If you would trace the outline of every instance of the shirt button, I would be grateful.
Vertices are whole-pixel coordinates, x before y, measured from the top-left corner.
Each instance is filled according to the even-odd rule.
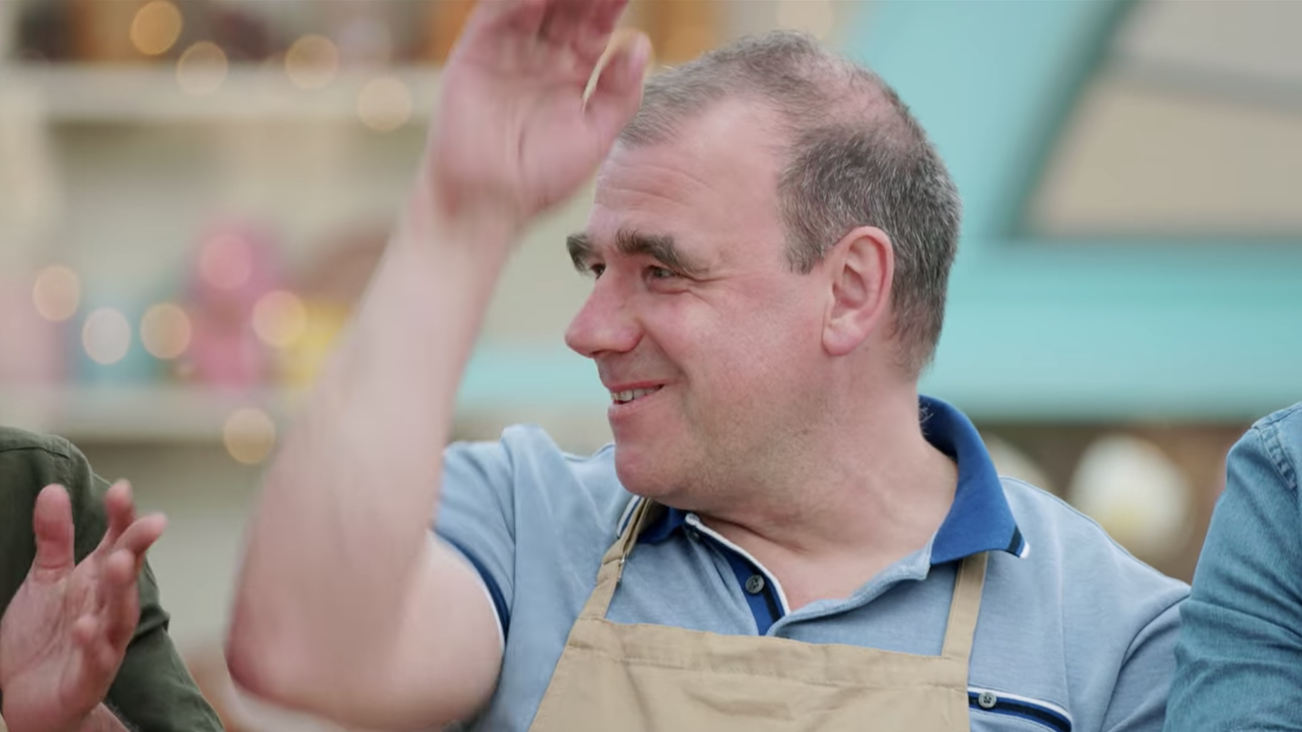
[[[996,706],[998,699],[996,695],[988,691],[987,691],[980,694],[977,700],[979,706],[984,709],[991,709]]]
[[[745,583],[745,591],[748,593],[753,595],[758,594],[764,590],[766,584],[764,578],[758,574],[754,574],[747,579]]]

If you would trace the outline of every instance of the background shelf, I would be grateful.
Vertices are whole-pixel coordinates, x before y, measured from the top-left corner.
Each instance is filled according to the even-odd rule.
[[[196,96],[183,91],[173,66],[115,66],[76,64],[27,64],[11,66],[1,72],[4,90],[0,95],[10,101],[0,107],[0,117],[21,114],[40,115],[51,123],[121,123],[159,125],[179,122],[324,121],[355,122],[360,128],[359,99],[366,84],[382,76],[400,81],[409,94],[410,114],[407,124],[427,120],[437,92],[438,72],[435,66],[413,66],[341,71],[325,88],[304,89],[294,85],[278,65],[231,65],[221,85],[210,93]]]

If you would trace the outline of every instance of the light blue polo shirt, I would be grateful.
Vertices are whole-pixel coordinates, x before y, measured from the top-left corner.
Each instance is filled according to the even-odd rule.
[[[978,552],[991,552],[969,674],[971,730],[1035,732],[1160,730],[1174,663],[1173,653],[1186,586],[1135,560],[1097,525],[1060,500],[1023,482],[998,476],[974,426],[958,410],[938,400],[922,398],[920,416],[926,438],[958,463],[959,481],[952,509],[928,545],[883,570],[849,597],[789,608],[775,579],[753,559],[685,512],[671,510],[645,531],[628,561],[607,617],[614,622],[660,624],[723,634],[767,635],[814,643],[840,643],[907,653],[938,655],[941,650],[958,560]],[[475,564],[496,607],[506,640],[499,685],[484,711],[465,728],[499,731],[528,730],[573,624],[593,588],[602,556],[618,535],[636,500],[617,482],[611,445],[586,458],[564,453],[536,426],[508,428],[497,443],[458,443],[446,450],[443,495],[436,532]]]

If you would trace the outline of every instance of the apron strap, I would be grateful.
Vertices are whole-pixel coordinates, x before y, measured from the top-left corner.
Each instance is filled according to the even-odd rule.
[[[979,613],[988,560],[988,552],[982,552],[963,559],[958,570],[944,642],[942,656],[962,661],[966,669],[971,653]]]
[[[966,668],[971,652],[980,608],[988,558],[988,554],[984,552],[963,559],[958,570],[942,652],[943,657],[961,660]],[[622,574],[624,564],[643,528],[653,522],[664,509],[653,501],[641,497],[624,530],[608,550],[603,558],[594,589],[580,614],[579,618],[604,619]]]
[[[605,617],[617,586],[620,580],[625,562],[635,545],[638,537],[645,526],[651,523],[664,509],[649,499],[638,498],[638,504],[633,511],[624,530],[604,555],[597,577],[596,586],[580,614],[580,618],[601,619]]]

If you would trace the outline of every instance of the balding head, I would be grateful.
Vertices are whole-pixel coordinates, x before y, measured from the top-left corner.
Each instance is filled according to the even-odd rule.
[[[788,258],[794,271],[809,272],[842,236],[859,226],[878,226],[891,238],[896,264],[891,299],[903,367],[917,374],[929,363],[942,328],[948,275],[957,247],[961,204],[948,172],[920,126],[893,90],[870,70],[830,52],[810,36],[794,32],[781,31],[742,40],[651,78],[647,86],[641,110],[620,136],[620,144],[637,147],[672,142],[688,121],[707,112],[722,100],[740,98],[771,111],[779,126],[774,144],[781,163],[778,195],[788,239]]]

